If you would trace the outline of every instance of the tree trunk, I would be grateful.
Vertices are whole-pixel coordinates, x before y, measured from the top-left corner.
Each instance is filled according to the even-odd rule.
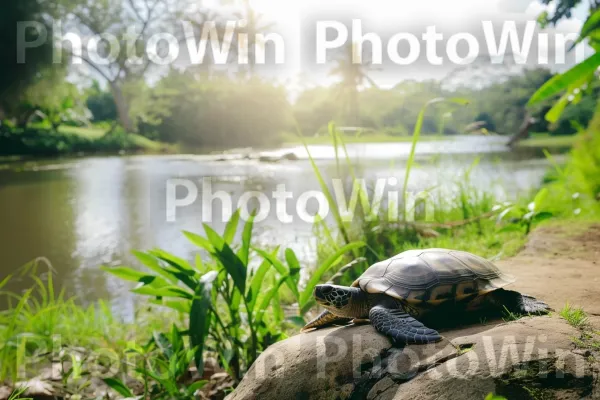
[[[113,96],[117,110],[119,121],[127,133],[128,132],[134,132],[134,126],[129,114],[129,105],[127,101],[123,95],[122,90],[118,82],[110,82],[110,86]]]
[[[531,126],[536,120],[529,115],[530,114],[526,114],[523,122],[517,133],[513,135],[507,144],[509,147],[513,147],[521,140],[529,137],[529,130]]]

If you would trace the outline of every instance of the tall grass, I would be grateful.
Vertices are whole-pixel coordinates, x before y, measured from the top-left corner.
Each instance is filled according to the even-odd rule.
[[[59,353],[62,347],[79,347],[91,349],[110,349],[119,353],[125,350],[127,341],[151,335],[152,325],[156,327],[160,321],[146,322],[139,321],[135,324],[126,324],[114,316],[106,303],[102,301],[84,308],[73,298],[66,298],[63,291],[55,291],[52,268],[44,259],[38,259],[25,266],[18,272],[21,278],[29,278],[33,283],[33,287],[21,294],[0,291],[0,296],[6,297],[11,306],[8,310],[0,311],[0,381],[8,379],[14,382],[17,378],[18,366],[36,367],[36,362],[40,362],[40,367],[47,367],[49,352]],[[14,275],[6,277],[0,288],[8,282]],[[41,275],[40,268],[47,268],[47,273]],[[46,275],[45,282],[39,277]],[[39,355],[45,355],[38,360]]]

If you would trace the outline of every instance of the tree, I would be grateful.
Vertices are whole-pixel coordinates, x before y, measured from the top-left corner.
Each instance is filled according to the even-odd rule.
[[[243,12],[236,13],[237,17],[246,21],[245,27],[241,29],[241,32],[247,34],[248,40],[246,44],[248,47],[249,58],[248,71],[251,76],[253,75],[256,62],[256,56],[255,51],[258,46],[264,46],[264,44],[256,42],[257,35],[267,31],[275,25],[274,23],[264,21],[264,15],[261,14],[255,11],[252,7],[249,0],[241,0],[243,9]]]
[[[368,84],[374,87],[378,87],[368,74],[368,69],[371,63],[363,60],[363,63],[355,63],[358,47],[353,43],[346,46],[343,52],[336,60],[336,64],[329,75],[340,77],[340,81],[337,87],[337,98],[342,108],[342,114],[346,121],[354,126],[358,125],[360,120],[359,97],[360,88]]]
[[[573,45],[586,41],[595,50],[595,54],[563,73],[555,76],[543,85],[530,99],[528,103],[529,107],[534,107],[549,101],[554,102],[552,108],[546,113],[545,118],[551,123],[556,123],[568,106],[577,104],[586,96],[593,95],[598,86],[597,72],[600,67],[600,1],[592,0],[589,4],[589,16],[582,28],[579,37]],[[579,4],[581,0],[559,0],[554,15],[542,14],[539,19],[542,25],[550,23],[555,24],[561,19],[570,17],[572,9]],[[597,102],[594,114],[588,125],[588,132],[600,132],[600,102]],[[561,94],[560,98],[556,99],[556,96]],[[548,5],[548,0],[543,1]]]
[[[90,110],[92,116],[92,120],[96,122],[107,121],[114,121],[118,118],[116,106],[112,94],[108,91],[102,89],[98,81],[94,80],[91,87],[87,90],[86,95],[87,96],[86,103],[87,108]]]
[[[89,112],[85,106],[83,99],[77,87],[66,80],[66,71],[63,69],[49,68],[47,67],[39,72],[35,83],[31,84],[23,93],[21,98],[20,107],[30,112],[29,117],[20,125],[24,125],[36,114],[48,123],[56,130],[65,122],[72,122],[80,124],[86,124],[89,120]]]
[[[113,47],[118,47],[119,53],[113,59],[105,58],[109,63],[105,65],[96,58],[84,53],[81,58],[95,73],[106,80],[114,99],[120,123],[126,131],[135,131],[134,120],[130,113],[130,101],[124,93],[123,87],[129,82],[143,79],[152,64],[149,57],[140,55],[140,53],[146,54],[146,46],[151,35],[158,32],[167,33],[171,17],[178,15],[186,5],[184,1],[175,3],[165,0],[59,0],[47,4],[49,13],[60,21],[68,21],[63,28],[79,33],[85,49],[91,36],[105,38],[110,37],[114,39]],[[102,40],[98,45],[98,53],[105,56],[111,51],[116,50]]]
[[[48,41],[40,47],[28,49],[24,63],[18,63],[17,55],[18,33],[18,23],[22,21],[33,21],[43,23],[45,22],[42,15],[42,6],[38,0],[21,0],[4,2],[0,14],[0,55],[0,112],[0,120],[12,114],[11,110],[15,110],[15,105],[19,103],[21,94],[26,87],[34,81],[40,68],[50,65],[52,61],[52,42]],[[32,29],[25,30],[26,41],[31,42],[38,38],[39,33]],[[50,27],[46,27],[49,32],[51,36]]]

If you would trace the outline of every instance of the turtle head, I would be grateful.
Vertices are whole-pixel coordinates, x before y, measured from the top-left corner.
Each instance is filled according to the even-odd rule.
[[[341,317],[361,318],[368,314],[368,305],[366,294],[358,288],[352,287],[341,286],[330,284],[323,284],[315,286],[314,295],[316,302],[334,314]]]

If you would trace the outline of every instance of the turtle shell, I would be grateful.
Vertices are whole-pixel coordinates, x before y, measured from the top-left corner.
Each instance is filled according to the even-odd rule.
[[[426,302],[432,304],[438,304],[450,299],[459,300],[470,296],[483,294],[503,287],[515,281],[513,277],[503,273],[491,262],[483,258],[467,252],[444,249],[425,249],[405,251],[387,260],[376,263],[367,269],[352,285],[370,293],[380,293],[415,304]]]

